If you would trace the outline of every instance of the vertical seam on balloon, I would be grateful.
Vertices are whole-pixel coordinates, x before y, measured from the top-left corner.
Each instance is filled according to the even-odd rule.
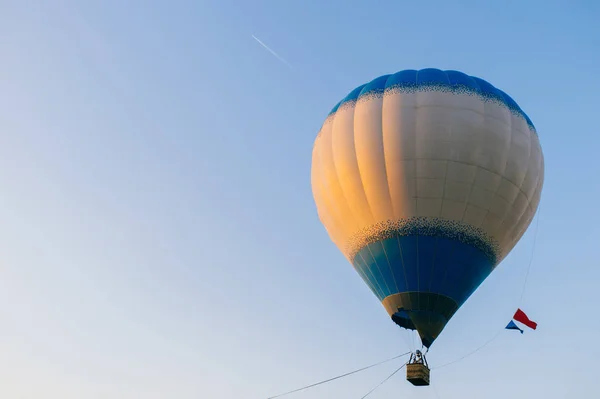
[[[441,218],[442,214],[445,196],[445,190],[447,182],[448,169],[449,165],[449,161],[447,158],[445,161],[444,159],[445,166],[445,170],[443,182],[441,200],[441,204],[438,215],[438,218]],[[448,71],[443,71],[445,75],[449,85],[451,86],[450,78],[448,74]],[[449,133],[450,137],[452,132],[452,127],[448,127]],[[436,238],[436,242],[437,244],[437,240]]]
[[[417,228],[416,243],[416,258],[417,268],[417,291],[420,292],[420,270],[419,245],[418,241],[420,233],[419,228],[418,226]],[[421,296],[417,295],[417,305],[420,310],[420,297]]]
[[[434,246],[434,250],[431,268],[430,275],[430,279],[428,288],[428,292],[432,292],[431,286],[433,281],[434,272],[436,259],[437,251],[437,246],[439,238],[438,236],[435,237]],[[428,296],[428,309],[431,309],[431,305],[430,296]],[[431,322],[431,312],[429,312],[429,317],[428,317],[430,324]]]
[[[477,178],[478,170],[479,172],[479,167],[475,165],[464,163],[470,166],[475,166],[475,175],[469,189],[469,192],[465,201],[465,206],[461,217],[461,221],[464,222],[464,220],[469,203],[470,197]],[[485,122],[486,108],[486,101],[481,101],[481,103],[483,107],[482,118],[483,116]],[[480,92],[482,91],[480,86],[479,85],[476,80],[473,80],[474,84],[476,85]]]
[[[511,239],[510,244],[511,246],[516,245],[516,244],[522,237],[525,233],[529,227],[535,216],[536,212],[532,212],[529,221],[523,225],[523,227],[518,230],[516,234],[514,239]],[[527,213],[527,211],[526,213],[527,207],[526,209],[516,222],[515,226],[518,226],[522,221],[524,216],[525,218]],[[514,226],[511,230],[512,231],[514,230]]]
[[[438,293],[448,297],[452,299],[456,302],[457,302],[456,298],[454,298],[448,294],[447,293],[443,293],[447,279],[447,277],[449,265],[455,250],[456,250],[457,245],[452,245],[450,251],[448,255],[448,262],[446,265],[443,278],[440,284],[440,287]],[[437,309],[437,306],[439,301],[439,297],[440,296],[436,297],[436,302],[435,306]]]
[[[514,116],[511,112],[509,122],[510,120],[509,129],[509,155],[506,160],[505,165],[502,171],[502,178],[503,178],[510,182],[511,181],[507,179],[503,176],[506,176],[506,171],[510,157],[512,147],[513,133],[513,120]],[[509,204],[509,208],[502,218],[500,225],[496,228],[496,232],[499,232],[504,224],[513,204]],[[500,245],[499,259],[503,258],[505,250],[504,249],[505,246],[503,242],[504,238],[497,237],[496,238]],[[520,188],[514,182],[515,187]]]
[[[503,179],[508,180],[504,178],[505,171],[508,163],[508,158],[510,155],[510,141],[509,143],[509,147],[507,156],[504,165],[503,171],[501,174],[495,173],[500,179],[498,184],[493,193],[492,200],[499,196],[501,198],[504,199],[503,197],[498,194]],[[510,109],[506,109],[509,118],[508,129],[512,133],[512,121],[513,115]],[[490,211],[489,206],[484,216],[481,223],[480,228],[482,227],[486,219],[489,214],[495,215],[495,213]],[[498,225],[494,231],[489,231],[489,234],[495,237],[496,231],[498,231],[499,226]],[[489,173],[490,172],[494,173],[490,169]]]
[[[519,190],[525,197],[527,202],[526,207],[523,212],[519,217],[516,223],[510,231],[512,232],[516,227],[520,225],[527,212],[528,209],[531,208],[531,204],[534,194],[531,199],[527,195],[527,193],[523,191],[523,185],[527,179],[531,163],[531,156],[533,148],[533,143],[531,131],[529,131],[529,137],[530,141],[529,146],[529,153],[526,171],[520,186],[519,185]],[[511,241],[511,245],[519,240],[523,235],[527,229],[529,225],[535,216],[536,211],[532,209],[533,210],[531,218],[529,223],[525,223],[522,227],[517,230],[517,239]],[[534,195],[537,187],[539,176],[535,184]]]
[[[380,301],[381,301],[386,297],[382,288],[378,280],[379,279],[376,279],[374,274],[373,274],[369,265],[362,255],[363,254],[359,251],[357,255],[359,255],[363,261],[369,273],[373,278],[373,280],[379,289],[380,295],[381,293]]]
[[[395,287],[396,287],[396,293],[400,293],[395,276],[394,271],[391,264],[384,245],[383,246],[383,242],[380,242],[384,254],[389,267],[390,271],[391,272]]]
[[[528,209],[532,209],[531,216],[528,222],[524,223],[522,227],[518,231],[515,239],[510,242],[511,245],[515,245],[522,237],[528,229],[530,224],[533,220],[535,216],[537,211],[537,206],[535,209],[530,205],[535,197],[536,192],[538,189],[540,177],[538,175],[538,179],[535,185],[536,186],[531,200],[527,199],[528,202],[524,212],[520,216],[515,225],[515,227],[519,225],[522,221],[525,216]],[[513,229],[514,231],[514,226]]]
[[[402,248],[401,237],[397,235],[397,241],[400,253],[401,259],[405,280],[405,285],[406,291],[409,291],[409,287],[407,275],[407,267],[403,257],[403,252]],[[412,204],[413,200],[415,207],[414,211],[416,214],[417,202],[417,198],[412,196],[407,199]],[[412,131],[416,132],[416,124],[418,120],[418,115],[415,115],[415,117],[413,120],[414,125]],[[418,92],[415,92],[415,101],[418,106]],[[415,134],[414,140],[415,142],[415,148],[413,148],[413,155],[416,151],[416,133]],[[416,176],[410,176],[407,178],[405,175],[405,178],[409,181]],[[414,165],[415,175],[416,175],[416,162],[413,161]],[[417,74],[415,74],[415,86],[417,82]],[[418,107],[415,107],[415,114],[418,112]],[[401,150],[404,152],[404,149]]]
[[[384,121],[385,92],[387,85],[393,74],[390,74],[386,80],[383,91],[382,98],[381,113],[382,147],[383,153],[384,171],[386,175],[387,186],[391,210],[394,218],[400,218],[396,211],[392,197],[391,190],[390,177],[388,173],[387,166],[388,165],[386,152],[385,149],[385,136],[386,138],[384,127],[385,126]],[[395,276],[394,272],[386,252],[384,245],[382,243],[382,247],[390,268],[396,289],[396,292],[400,292]]]
[[[409,289],[407,276],[405,263],[403,258],[403,254],[400,236],[398,235],[396,235],[396,240],[398,245],[401,261],[405,279],[405,288],[407,292]]]
[[[384,170],[385,170],[387,186],[390,205],[394,219],[399,219],[401,214],[397,211],[397,207],[393,200],[391,190],[392,186],[390,180],[391,178],[388,172],[388,157],[386,153],[386,147],[385,140],[386,136],[385,131],[384,114],[384,110],[386,94],[385,87],[384,92],[382,98],[381,123],[382,131],[382,144],[383,150]],[[387,86],[387,80],[386,82],[386,88]],[[390,79],[388,76],[388,80]]]
[[[389,181],[385,159],[385,150],[383,138],[383,112],[385,88],[385,83],[383,89],[373,90],[370,92],[360,93],[356,104],[363,102],[367,104],[372,101],[376,101],[368,106],[375,106],[377,111],[375,114],[375,119],[379,119],[380,128],[375,135],[381,139],[379,144],[376,149],[381,152],[380,161],[382,163],[382,167],[385,179],[385,184],[381,189],[386,190],[389,201],[384,207],[387,210],[391,211],[392,215],[394,214],[389,186]],[[375,190],[380,194],[381,194],[381,190]],[[375,220],[375,214],[373,216]],[[377,223],[377,220],[373,221]],[[365,195],[366,197],[366,190]]]
[[[522,193],[526,199],[527,203],[525,208],[518,218],[515,224],[508,232],[508,234],[514,233],[516,228],[522,221],[523,217],[526,217],[527,210],[531,210],[531,220],[527,223],[521,229],[517,230],[516,237],[519,237],[514,239],[510,239],[509,244],[510,246],[514,246],[522,236],[535,216],[536,210],[531,205],[531,200],[527,197],[526,193],[522,191],[522,188],[518,186],[519,188],[519,193]],[[529,167],[529,161],[528,163],[528,169]]]
[[[319,192],[322,200],[327,204],[326,208],[328,208],[325,213],[330,215],[330,221],[332,224],[331,228],[337,233],[339,232],[340,228],[339,222],[329,209],[332,205],[329,193],[329,189],[327,188],[323,178],[323,173],[321,172],[318,179],[320,188]],[[319,168],[322,172],[323,168],[323,149],[322,138],[319,147],[317,148],[319,160]],[[334,234],[335,238],[338,238],[338,234]],[[326,230],[330,233],[328,228],[326,226]],[[321,131],[322,134],[322,128]]]
[[[417,151],[418,144],[419,140],[418,134],[419,130],[418,126],[419,120],[419,112],[426,108],[420,106],[420,97],[422,97],[424,93],[417,90],[415,97],[416,101],[416,116],[414,120],[415,124],[414,133],[415,131],[415,137],[414,144],[415,148],[413,153],[419,155]],[[420,216],[419,211],[419,206],[418,183],[417,176],[418,162],[414,161],[414,166],[415,196],[416,199],[415,202],[416,209],[415,210],[416,215]],[[417,286],[417,290],[421,289],[420,288],[420,270],[419,259],[418,242],[418,238],[420,231],[419,226],[417,226],[417,232],[415,242],[417,258],[416,264]],[[419,80],[419,70],[415,75],[415,84],[418,88]],[[420,306],[420,298],[417,294],[417,306]]]
[[[532,153],[533,148],[532,135],[530,130],[529,133],[529,152],[528,157],[527,168],[523,177],[523,179],[518,187],[519,187],[519,191],[523,193],[529,203],[530,198],[528,198],[527,194],[523,189],[523,185],[527,179],[527,176],[529,172]]]
[[[378,263],[377,259],[374,256],[370,246],[373,244],[367,244],[366,248],[368,249],[371,256],[382,278],[386,288],[387,288],[388,295],[391,294],[391,289],[390,289],[386,279],[385,278],[382,272],[382,270]]]
[[[518,242],[529,226],[529,225],[535,216],[536,211],[531,212],[531,217],[528,223],[523,224],[523,226],[516,230],[519,225],[521,225],[523,218],[527,218],[527,211],[531,207],[527,206],[520,215],[512,229],[509,232],[511,233],[516,232],[515,238],[510,240],[511,245],[515,244]],[[529,199],[528,202],[529,205]]]
[[[332,161],[333,168],[340,191],[342,193],[343,199],[348,210],[350,216],[351,216],[355,226],[355,229],[359,227],[358,219],[349,203],[348,198],[345,191],[340,178],[340,174],[336,163],[336,159],[334,151],[334,147],[333,143],[335,123],[339,115],[337,111],[331,122],[332,126],[330,132],[331,138],[330,143],[331,147]],[[353,116],[354,119],[354,108],[352,108]]]
[[[363,178],[359,160],[358,161],[358,156],[356,142],[356,102],[353,107],[352,124],[352,135],[354,154],[358,171],[358,176],[360,180],[360,189],[367,205],[367,209],[371,217],[372,222],[376,222],[368,197],[365,190]]]
[[[484,214],[479,225],[475,226],[481,230],[484,223],[486,218],[490,212],[489,206],[488,204],[488,209],[482,209],[484,210]],[[484,112],[484,125],[486,125],[485,120],[487,117],[488,119],[488,114]],[[500,182],[493,195],[495,196],[498,189],[500,185]],[[486,189],[482,187],[478,187],[482,190],[491,191]],[[476,179],[473,184],[473,187],[475,187],[476,181]],[[478,171],[483,168],[478,167]],[[510,110],[508,110],[509,114],[510,115],[511,115]]]
[[[480,168],[478,166],[474,165],[468,165],[471,166],[475,166],[475,174],[473,178],[473,182],[470,185],[469,191],[466,198],[465,203],[465,204],[461,217],[461,222],[464,222],[464,219],[466,215],[466,211],[470,203],[469,204],[471,193],[472,195],[473,187],[475,186],[475,182]]]
[[[361,266],[362,274],[364,275],[369,287],[375,296],[381,301],[381,299],[384,296],[380,286],[366,261],[364,257],[361,256],[359,261]]]
[[[324,138],[324,139],[328,140],[327,148],[322,148],[322,155],[331,157],[330,162],[332,166],[335,179],[329,184],[327,184],[327,191],[329,202],[333,209],[329,212],[333,213],[339,238],[343,240],[344,232],[347,228],[344,221],[345,213],[339,205],[336,205],[336,196],[334,193],[336,184],[342,194],[342,197],[346,207],[349,207],[347,199],[341,185],[337,168],[335,164],[333,143],[334,133],[334,124],[332,124],[331,128]],[[355,218],[350,209],[348,209],[351,217],[355,220]],[[324,152],[328,150],[329,154]]]
[[[436,235],[434,246],[434,253],[431,268],[430,275],[430,279],[428,289],[429,292],[431,292],[431,287],[433,280],[433,275],[435,267],[436,256],[437,252],[438,237]],[[445,190],[447,181],[449,162],[450,161],[446,160],[446,165],[444,177],[444,181],[442,191],[442,202],[439,215],[441,219],[445,196]],[[431,314],[429,314],[429,322],[431,322]],[[428,297],[428,305],[431,305],[430,300]]]
[[[440,209],[438,214],[438,218],[442,218],[443,207],[445,199],[445,190],[447,183],[447,177],[448,173],[449,161],[445,159],[445,170],[443,182],[441,198],[442,201]]]
[[[376,296],[377,296],[380,301],[386,296],[378,280],[371,269],[370,265],[367,262],[365,258],[361,254],[360,258],[364,266],[363,270],[366,276],[368,276],[369,281],[370,281]]]
[[[397,211],[397,207],[393,200],[391,192],[391,185],[390,176],[388,172],[388,161],[386,153],[385,138],[386,136],[384,126],[385,128],[384,119],[384,110],[386,94],[387,84],[393,75],[390,75],[386,81],[386,83],[384,87],[384,91],[382,99],[381,121],[382,131],[382,141],[384,160],[384,168],[386,175],[387,186],[391,209],[395,219],[400,219],[400,212]],[[402,163],[402,159],[399,159],[398,163]],[[401,94],[398,95],[401,96]],[[399,110],[402,111],[402,109]]]
[[[435,238],[434,251],[432,263],[431,268],[431,276],[433,276],[433,270],[434,272],[436,258],[437,252],[437,246],[439,237],[437,235]],[[431,287],[433,280],[434,279],[430,278],[430,282],[429,284],[428,291],[431,292]]]
[[[385,162],[385,153],[383,145],[383,135],[381,135],[381,147],[380,149],[383,156],[382,160],[384,173],[386,174],[385,178],[387,184],[387,174]],[[371,210],[373,222],[377,222],[375,214],[371,208],[366,190],[363,183],[364,195],[370,210]],[[370,245],[366,245],[382,277],[383,278],[382,270],[373,254],[371,250]],[[390,294],[392,291],[388,284],[387,279],[384,278],[384,282],[387,289]],[[383,106],[383,95],[381,95],[381,106],[379,112],[380,115],[382,114]],[[379,116],[381,124],[381,133],[383,133],[383,121],[380,119],[383,117]],[[360,93],[357,99],[356,106],[358,106],[361,98]],[[356,156],[358,168],[360,174],[360,164],[358,161],[358,156]],[[373,96],[377,99],[379,93],[374,93]],[[369,131],[365,134],[373,134],[374,132]],[[354,126],[354,130],[355,134],[354,137],[356,137],[356,129]],[[356,109],[355,112],[355,116],[354,120],[356,121]],[[369,105],[364,106],[371,106],[371,104],[367,104]],[[361,182],[362,180],[362,173],[361,175]],[[389,189],[388,191],[388,198],[389,196]],[[368,98],[366,101],[370,101]],[[391,207],[391,200],[390,205]],[[390,270],[391,272],[391,265]],[[392,210],[393,213],[393,207]],[[389,267],[389,261],[388,264]]]
[[[370,277],[369,277],[364,269],[367,267],[366,263],[363,265],[366,267],[358,266],[360,267],[355,266],[356,261],[357,263],[356,256],[352,263],[353,266],[358,273],[365,282],[374,295],[381,301],[380,297],[378,294],[375,280],[372,281]],[[364,262],[364,257],[363,260]]]
[[[473,177],[472,183],[470,184],[469,191],[465,200],[465,204],[461,218],[461,222],[465,223],[464,218],[465,220],[466,212],[470,204],[470,199],[480,168],[475,165],[471,165],[475,167],[475,173]],[[440,289],[443,290],[445,286],[447,280],[448,268],[451,267],[449,261],[446,265],[443,279],[440,285]],[[483,105],[483,117],[485,123],[486,107],[486,102],[482,100],[481,104]],[[455,246],[453,246],[451,252],[452,255],[455,249]],[[437,300],[436,305],[437,307]]]

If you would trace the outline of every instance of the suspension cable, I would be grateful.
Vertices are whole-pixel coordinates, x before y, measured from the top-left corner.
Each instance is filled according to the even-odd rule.
[[[368,396],[378,388],[386,382],[399,371],[409,363],[407,362],[402,365],[393,372],[382,381],[374,387],[361,398],[361,399],[365,399]]]
[[[440,366],[432,367],[432,371],[434,369],[439,369],[458,362],[474,354],[485,347],[486,346],[496,339],[504,329],[504,328],[500,330],[499,330],[494,336],[483,344],[478,347],[474,350],[463,356],[453,361],[443,364]]]
[[[525,293],[531,267],[533,262],[537,239],[539,228],[539,223],[541,215],[541,202],[538,208],[538,211],[535,229],[533,243],[529,263],[527,269],[525,278],[522,289],[521,295],[519,299],[519,305],[521,304]]]
[[[410,354],[410,352],[407,352],[370,365],[347,373],[315,383],[296,389],[267,398],[268,399],[273,399],[310,388],[329,382],[351,375],[371,368],[391,361]]]

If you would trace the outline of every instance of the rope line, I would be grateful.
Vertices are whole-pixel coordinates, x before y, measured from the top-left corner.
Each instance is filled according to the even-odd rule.
[[[437,399],[441,399],[437,390],[437,389],[433,383],[430,384],[433,389],[435,395]]]
[[[368,396],[378,388],[386,382],[399,371],[409,363],[407,362],[402,365],[393,372],[382,381],[374,387],[368,392],[363,396],[362,395],[361,399],[365,399]]]
[[[444,364],[440,366],[432,367],[432,370],[437,369],[439,369],[458,362],[463,360],[468,357],[474,354],[485,347],[497,338],[504,329],[503,327],[502,329],[497,332],[494,336],[483,344],[478,347],[474,350],[467,354],[453,361]]]
[[[525,278],[522,289],[521,295],[519,301],[519,305],[521,304],[525,293],[528,280],[534,257],[539,227],[539,223],[541,215],[541,202],[538,208],[538,211],[535,229],[533,244],[532,248],[529,262]]]
[[[370,365],[347,373],[312,384],[296,389],[280,394],[266,398],[268,399],[272,399],[284,396],[293,393],[297,392],[320,385],[329,382],[366,370],[371,368],[391,361],[410,354],[410,352],[407,352]]]

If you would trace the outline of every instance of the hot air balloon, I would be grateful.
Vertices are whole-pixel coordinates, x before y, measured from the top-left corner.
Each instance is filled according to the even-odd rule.
[[[455,313],[514,247],[530,224],[539,204],[544,178],[544,160],[537,132],[531,120],[510,96],[482,79],[454,70],[423,69],[407,70],[379,77],[354,89],[334,107],[325,120],[315,140],[312,154],[311,183],[318,215],[329,236],[381,303],[392,320],[402,328],[417,331],[427,351]],[[423,385],[428,385],[429,374],[421,378]],[[423,353],[415,353],[422,364]]]

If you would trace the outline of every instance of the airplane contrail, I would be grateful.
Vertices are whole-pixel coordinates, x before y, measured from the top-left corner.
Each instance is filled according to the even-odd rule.
[[[256,40],[259,44],[267,50],[279,60],[285,64],[291,69],[293,69],[292,65],[290,64],[284,59],[259,39],[256,36],[252,35],[252,38]]]

